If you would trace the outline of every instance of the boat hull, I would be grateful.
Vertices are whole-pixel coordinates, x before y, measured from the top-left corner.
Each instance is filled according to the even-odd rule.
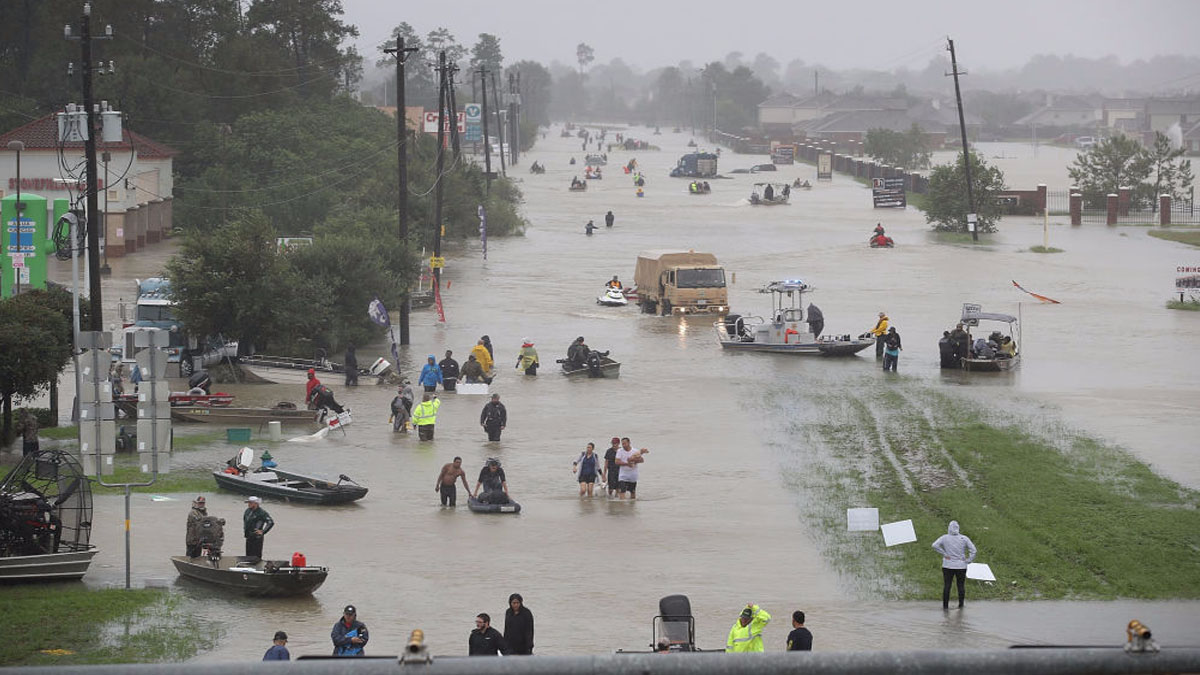
[[[605,357],[601,364],[598,374],[594,374],[589,367],[570,367],[564,363],[562,369],[563,374],[568,377],[589,378],[587,377],[614,378],[618,377],[621,364],[609,358]]]
[[[318,377],[332,380],[345,377],[345,371],[342,366],[323,361],[264,356],[242,357],[237,364],[243,371],[266,383],[285,384],[307,384],[307,370],[313,369]],[[383,372],[376,374],[359,368],[359,381],[364,384],[382,384],[391,372],[390,364]]]
[[[976,359],[966,358],[962,359],[962,368],[967,371],[972,372],[1007,372],[1015,369],[1019,364],[1020,360],[1019,356],[1014,358],[996,359]]]
[[[260,496],[301,503],[324,505],[342,504],[358,500],[367,494],[368,488],[353,484],[344,484],[338,485],[329,481],[276,469],[262,474],[251,473],[244,477],[217,471],[213,475],[218,487],[241,494]],[[306,483],[307,487],[297,487],[255,478],[260,476],[264,478],[272,474],[283,481],[295,483]]]
[[[512,500],[507,504],[489,504],[481,502],[473,497],[468,497],[468,508],[473,512],[479,513],[502,514],[516,514],[521,512],[521,505]]]
[[[823,356],[851,356],[874,345],[873,341],[856,340],[846,341],[821,341],[806,343],[777,344],[722,340],[721,339],[720,343],[723,348],[732,351],[763,352]]]
[[[276,561],[278,569],[274,571],[267,570],[266,562],[246,563],[235,557],[221,559],[215,562],[207,558],[190,558],[186,556],[173,556],[171,560],[180,575],[206,583],[237,591],[252,597],[283,597],[309,595],[325,582],[328,572],[327,568],[314,566],[292,567],[284,561]]]
[[[85,575],[92,559],[99,550],[94,548],[89,548],[85,550],[37,555],[4,557],[0,558],[0,582],[14,582],[60,580],[77,580]]]

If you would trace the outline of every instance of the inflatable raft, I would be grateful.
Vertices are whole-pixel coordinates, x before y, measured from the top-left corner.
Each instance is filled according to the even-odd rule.
[[[471,496],[468,500],[468,507],[471,511],[479,513],[518,513],[522,510],[520,504],[511,500],[506,504],[491,504],[482,502]]]

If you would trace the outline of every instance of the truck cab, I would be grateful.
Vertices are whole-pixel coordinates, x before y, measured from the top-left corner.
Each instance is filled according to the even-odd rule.
[[[724,314],[728,309],[725,271],[711,253],[681,252],[652,252],[639,255],[635,276],[639,300],[643,312],[663,315],[707,313]]]

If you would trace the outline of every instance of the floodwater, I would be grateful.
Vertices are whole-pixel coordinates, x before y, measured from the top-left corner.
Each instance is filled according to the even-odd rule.
[[[1193,452],[1200,427],[1195,402],[1200,391],[1200,315],[1164,310],[1176,264],[1197,261],[1194,250],[1149,238],[1142,229],[1050,223],[1050,243],[1066,252],[1041,256],[1025,250],[1043,241],[1041,222],[1006,219],[990,245],[976,248],[934,242],[919,211],[873,211],[869,191],[844,176],[795,193],[787,208],[750,207],[746,201],[754,175],[712,181],[712,195],[689,196],[684,180],[665,177],[690,137],[638,128],[627,134],[662,145],[663,152],[611,153],[605,179],[576,194],[565,188],[584,168],[577,138],[559,139],[557,126],[516,170],[526,196],[527,236],[490,240],[486,262],[476,241],[448,250],[444,325],[431,309],[413,313],[412,346],[403,351],[402,371],[411,375],[427,355],[453,349],[461,361],[481,334],[493,337],[501,376],[493,386],[508,407],[509,425],[500,443],[489,443],[477,422],[483,397],[446,395],[432,444],[392,434],[386,422],[390,389],[330,383],[357,420],[347,431],[313,443],[253,443],[294,469],[353,476],[372,489],[362,502],[332,509],[267,503],[278,525],[266,538],[267,555],[283,558],[297,550],[331,569],[330,579],[311,599],[246,600],[178,579],[167,557],[181,552],[189,494],[154,502],[146,494],[133,496],[133,579],[163,578],[190,600],[186,606],[224,631],[218,648],[197,657],[204,660],[257,659],[277,628],[289,632],[293,654],[328,653],[328,631],[347,602],[372,630],[370,653],[398,653],[411,628],[423,628],[435,654],[464,654],[475,613],[489,612],[499,628],[509,593],[520,592],[537,619],[537,653],[596,653],[647,646],[659,596],[685,592],[692,600],[700,646],[719,647],[742,605],[754,600],[776,616],[765,633],[769,649],[782,649],[792,609],[805,609],[819,650],[998,647],[1010,644],[1116,644],[1131,617],[1151,625],[1162,644],[1193,643],[1200,604],[1193,602],[970,602],[966,610],[943,615],[936,602],[882,602],[823,557],[805,499],[783,475],[806,468],[805,439],[783,435],[803,391],[867,398],[875,387],[927,387],[1022,415],[1034,424],[1078,430],[1124,448],[1175,481],[1200,488],[1200,458]],[[616,273],[630,284],[638,251],[665,248],[714,252],[731,274],[731,305],[740,314],[766,313],[768,300],[755,290],[773,279],[801,277],[813,284],[830,334],[862,333],[886,310],[905,340],[897,377],[885,377],[869,352],[842,361],[721,352],[706,318],[669,319],[595,304],[602,283]],[[1023,316],[1023,368],[1005,377],[944,377],[937,368],[937,338],[954,324],[964,301]],[[628,436],[651,451],[643,467],[637,503],[579,499],[569,464],[589,440],[603,450],[611,436]],[[525,508],[520,516],[486,516],[440,508],[433,488],[439,467],[461,454],[472,483],[486,456],[502,458],[512,494]],[[102,548],[85,583],[98,586],[123,582],[122,499],[97,498],[94,541]],[[552,363],[578,334],[624,363],[618,380],[566,381]],[[163,245],[147,254],[113,261],[114,276],[105,282],[106,304],[160,267],[171,247]],[[302,399],[299,386],[223,385],[247,404]],[[228,551],[238,552],[239,497],[210,490],[209,511],[229,520]],[[238,446],[218,442],[214,447],[175,453],[178,466],[218,467]],[[1032,182],[1050,182],[1066,169],[1061,156],[1044,149],[1021,170]],[[512,371],[522,338],[534,340],[545,365],[536,379]],[[640,200],[619,167],[636,156],[649,181]],[[894,250],[870,250],[865,241],[878,220],[898,242]],[[582,225],[613,209],[617,226],[586,237]],[[814,178],[814,168],[799,164],[768,175],[772,179]],[[1038,305],[1011,285],[1013,279],[1064,304]],[[722,171],[764,162],[766,158],[723,154]],[[361,363],[388,352],[385,343],[358,350]],[[535,159],[548,166],[545,175],[531,176],[521,170]],[[937,575],[940,560],[930,551],[929,574]],[[991,153],[1018,154],[1015,144]]]

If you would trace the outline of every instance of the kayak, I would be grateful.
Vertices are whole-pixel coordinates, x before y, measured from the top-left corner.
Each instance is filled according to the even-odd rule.
[[[468,497],[468,507],[472,512],[483,513],[519,513],[521,509],[520,504],[511,500],[506,504],[491,504],[482,502],[474,497]]]

